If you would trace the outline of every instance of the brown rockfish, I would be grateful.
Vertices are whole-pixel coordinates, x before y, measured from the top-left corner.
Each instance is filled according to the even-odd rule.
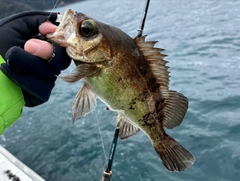
[[[106,104],[110,109],[118,113],[116,126],[120,128],[120,138],[124,139],[129,137],[141,130],[148,136],[151,141],[153,146],[160,157],[165,167],[171,171],[182,171],[190,167],[194,162],[194,157],[188,151],[165,132],[163,128],[173,128],[179,125],[183,119],[188,107],[188,101],[186,97],[179,93],[169,89],[169,72],[164,59],[165,55],[161,53],[163,49],[154,47],[157,41],[145,41],[146,36],[133,39],[118,28],[105,24],[83,14],[67,9],[55,33],[46,36],[65,48],[68,54],[74,61],[76,66],[72,73],[62,78],[66,82],[75,82],[81,79],[83,80],[83,86],[77,94],[74,100],[72,114],[73,121],[91,112],[96,106],[96,96]]]

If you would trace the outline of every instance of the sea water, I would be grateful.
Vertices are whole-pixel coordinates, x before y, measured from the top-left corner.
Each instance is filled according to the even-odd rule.
[[[181,125],[174,129],[166,131],[193,154],[196,159],[195,164],[185,172],[179,173],[173,173],[166,170],[152,147],[148,138],[142,132],[124,141],[119,140],[112,169],[113,173],[112,181],[231,181],[240,181],[240,12],[240,1],[234,0],[201,0],[197,1],[187,0],[151,0],[143,34],[147,35],[147,40],[158,40],[157,47],[164,48],[170,68],[170,89],[180,92],[189,98],[189,108]],[[56,85],[48,102],[35,108],[24,108],[23,116],[0,137],[0,143],[24,163],[48,181],[96,181],[101,179],[102,172],[107,164],[102,147],[101,137],[102,137],[105,151],[108,154],[114,132],[116,113],[106,110],[106,106],[99,101],[96,110],[72,124],[71,119],[71,108],[74,97],[81,86],[81,82],[70,84],[57,79]],[[137,36],[137,31],[145,4],[144,0],[119,1],[115,0],[93,1],[89,0],[54,10],[62,13],[68,8],[84,13],[101,21],[120,28],[132,37]],[[65,75],[75,68],[73,64],[61,75]],[[97,120],[102,133],[100,138]]]

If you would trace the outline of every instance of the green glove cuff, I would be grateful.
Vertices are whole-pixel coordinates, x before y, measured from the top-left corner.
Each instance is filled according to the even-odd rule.
[[[17,120],[21,115],[22,113],[22,109],[25,104],[25,101],[22,93],[21,88],[16,85],[10,80],[0,71],[0,136],[4,131],[4,130]],[[3,58],[0,55],[0,64],[4,63],[5,62]]]

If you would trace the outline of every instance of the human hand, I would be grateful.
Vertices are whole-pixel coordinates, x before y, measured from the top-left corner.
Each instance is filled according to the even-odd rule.
[[[24,46],[24,50],[31,54],[39,57],[47,61],[51,59],[53,54],[53,47],[52,43],[46,42],[48,41],[41,40],[34,38],[32,38],[26,42]],[[56,31],[57,26],[48,21],[45,22],[39,26],[39,33],[43,36],[44,36],[49,33],[52,33]]]
[[[34,11],[32,12],[27,12],[8,17],[0,21],[0,35],[1,33],[0,42],[1,45],[0,50],[0,54],[4,56],[5,55],[6,62],[1,65],[0,69],[8,78],[21,87],[24,97],[27,106],[35,106],[47,101],[54,86],[54,83],[56,79],[56,75],[59,75],[62,70],[66,69],[69,65],[71,60],[67,55],[65,49],[52,42],[48,43],[44,37],[48,33],[54,32],[56,27],[49,22],[56,24],[57,13],[53,13],[51,14],[47,12]],[[49,21],[43,24],[49,17]],[[31,39],[35,37],[38,39]],[[41,35],[38,35],[40,31]]]

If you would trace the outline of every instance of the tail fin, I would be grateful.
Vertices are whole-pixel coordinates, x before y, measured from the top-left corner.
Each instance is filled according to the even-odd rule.
[[[166,135],[165,139],[158,143],[153,143],[155,150],[160,157],[165,167],[170,171],[180,172],[185,170],[191,167],[193,164],[195,160],[194,158],[189,151],[188,151],[171,137],[168,135]]]

